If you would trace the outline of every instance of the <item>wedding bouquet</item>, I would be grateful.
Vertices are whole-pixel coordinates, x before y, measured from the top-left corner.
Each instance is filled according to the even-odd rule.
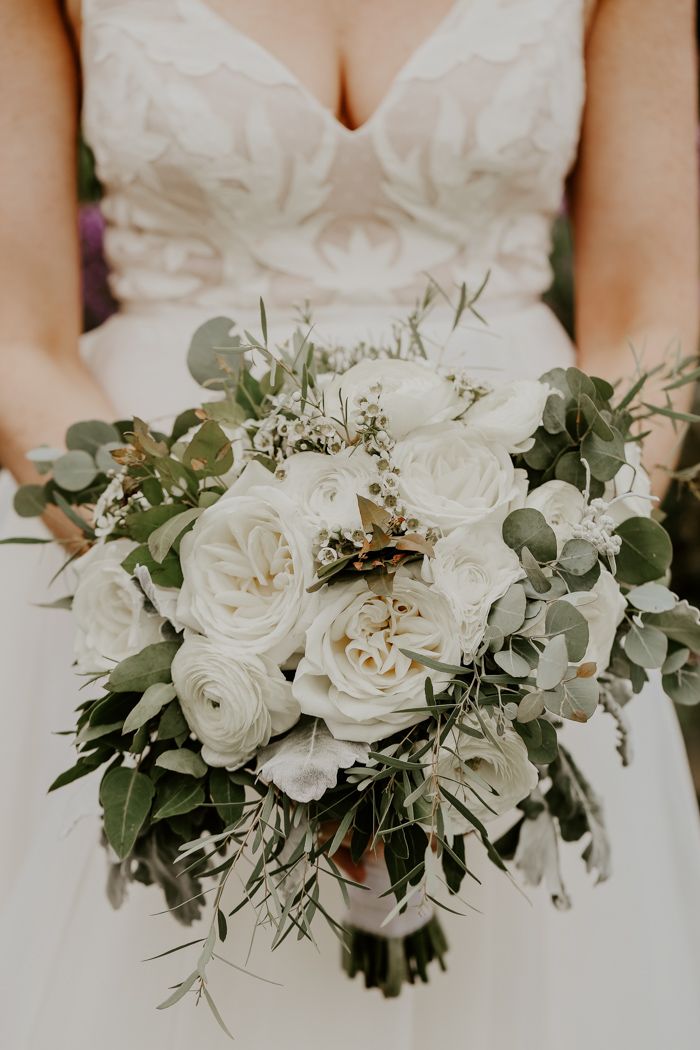
[[[54,789],[100,768],[104,836],[113,860],[108,887],[112,902],[120,904],[129,880],[161,886],[172,913],[186,924],[201,916],[208,879],[217,879],[209,926],[191,971],[161,1006],[193,993],[204,997],[223,1025],[207,985],[207,966],[220,956],[230,914],[245,906],[274,929],[273,948],[291,934],[312,940],[314,921],[327,921],[342,939],[346,971],[395,996],[405,981],[426,980],[431,960],[444,965],[446,943],[435,910],[471,876],[471,843],[502,870],[511,859],[531,885],[545,880],[556,905],[569,905],[558,864],[559,841],[584,840],[583,861],[597,881],[609,876],[610,856],[601,802],[559,737],[565,721],[585,724],[599,708],[617,721],[619,755],[627,762],[626,702],[660,668],[665,693],[681,704],[700,700],[700,614],[667,588],[671,540],[652,512],[653,501],[639,454],[646,420],[656,412],[685,419],[668,405],[655,409],[644,401],[645,372],[623,393],[573,367],[488,388],[465,373],[442,370],[426,360],[419,323],[430,297],[385,346],[323,347],[300,327],[283,346],[269,347],[263,304],[258,337],[218,317],[196,331],[189,354],[190,371],[213,396],[162,433],[142,421],[77,423],[67,432],[67,451],[40,449],[31,454],[48,481],[18,489],[15,508],[30,517],[54,503],[79,527],[88,550],[73,556],[75,593],[54,604],[73,609],[77,671],[102,692],[79,705],[75,730],[78,761],[52,784]],[[694,379],[693,359],[658,367],[654,381],[668,391]],[[334,878],[350,908],[346,917],[332,914],[323,886]],[[224,887],[235,870],[245,885],[239,902],[225,904]],[[463,288],[454,323],[473,303]],[[364,882],[347,874],[363,859]]]

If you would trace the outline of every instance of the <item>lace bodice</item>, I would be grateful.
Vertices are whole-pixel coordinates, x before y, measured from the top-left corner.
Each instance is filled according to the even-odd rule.
[[[172,301],[206,307],[249,307],[262,295],[268,303],[410,303],[424,289],[426,272],[447,285],[465,280],[473,286],[490,270],[489,297],[517,301],[537,299],[549,283],[549,232],[576,149],[583,97],[583,0],[460,0],[402,68],[373,116],[357,130],[346,129],[278,59],[199,0],[83,0],[84,127],[105,188],[106,244],[115,293],[125,306]]]

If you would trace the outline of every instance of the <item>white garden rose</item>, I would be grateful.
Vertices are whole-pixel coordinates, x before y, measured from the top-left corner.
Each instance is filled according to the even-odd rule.
[[[317,529],[323,528],[362,529],[357,496],[370,497],[369,486],[379,480],[375,459],[363,449],[358,447],[345,449],[335,456],[312,452],[303,452],[290,456],[283,464],[285,476],[281,487],[297,504],[308,523]]]
[[[292,696],[291,687],[276,664],[271,659],[252,655],[242,660],[225,645],[194,634],[188,634],[173,660],[172,677],[184,716],[190,729],[202,744],[202,757],[207,764],[235,769],[241,766],[274,736],[287,731],[299,720],[299,706]]]
[[[192,530],[182,540],[180,555],[184,580],[177,604],[177,618],[192,629],[222,643],[241,657],[268,655],[281,664],[302,645],[305,628],[313,613],[315,597],[306,592],[314,576],[310,531],[297,506],[270,473],[256,463],[251,463],[241,477],[221,499],[202,513]]]
[[[432,773],[444,779],[446,789],[458,799],[477,819],[486,824],[511,810],[534,790],[538,782],[538,770],[529,760],[526,746],[517,732],[508,726],[502,736],[495,737],[497,744],[483,736],[476,737],[454,730],[440,749]],[[473,825],[447,800],[442,806],[447,832],[453,835],[474,831]],[[462,721],[476,732],[480,732],[479,723],[473,715],[467,715]]]
[[[164,621],[160,616],[147,610],[142,592],[120,564],[137,545],[129,539],[117,539],[96,545],[75,563],[78,579],[72,606],[73,617],[77,628],[74,646],[76,665],[79,672],[95,672],[111,670],[117,663],[137,653],[147,645],[162,641],[161,627]]]
[[[415,724],[427,716],[425,689],[426,677],[431,676],[437,691],[450,675],[433,671],[402,653],[402,648],[414,651],[438,661],[453,664],[460,661],[460,647],[456,627],[445,599],[405,569],[396,574],[392,596],[379,596],[371,592],[363,580],[337,585],[323,592],[320,610],[307,632],[306,651],[297,669],[292,689],[303,713],[322,718],[336,738],[364,742],[380,740],[399,730]]]
[[[581,522],[587,505],[583,493],[573,485],[565,481],[551,480],[533,489],[528,493],[525,503],[526,507],[540,511],[555,533],[557,540],[558,552],[560,553],[565,543],[574,537],[574,526]]]
[[[489,612],[494,602],[505,594],[510,585],[524,575],[518,556],[504,543],[499,529],[487,522],[474,525],[459,527],[434,545],[434,558],[425,558],[423,565],[423,577],[447,600],[458,628],[462,654],[467,662],[473,658],[482,640]]]
[[[387,419],[387,430],[392,437],[398,440],[417,428],[431,424],[445,422],[456,418],[465,410],[465,404],[452,383],[435,371],[434,367],[426,363],[387,358],[361,361],[343,374],[333,378],[324,392],[324,406],[327,415],[341,419],[345,411],[346,401],[351,439],[357,433],[351,422],[361,397],[367,396],[371,387],[380,383],[379,403]]]
[[[650,516],[656,502],[651,497],[651,481],[641,462],[641,445],[637,442],[627,442],[625,446],[626,465],[622,466],[613,479],[607,484],[604,496],[605,500],[610,504],[606,512],[613,520],[616,526],[631,517],[640,516]]]
[[[393,462],[400,468],[399,493],[409,517],[415,517],[422,523],[437,527],[445,534],[458,526],[475,523],[490,518],[496,527],[514,507],[522,505],[526,493],[527,481],[524,471],[516,470],[509,455],[503,446],[488,442],[476,431],[465,428],[461,423],[454,422],[421,428],[396,444],[392,452]]]
[[[574,592],[563,595],[561,600],[570,602],[578,609],[587,621],[589,630],[589,643],[585,654],[581,662],[595,662],[599,674],[609,666],[612,646],[617,629],[625,613],[626,602],[614,577],[607,569],[602,568],[599,579],[591,590]],[[527,627],[520,632],[525,636],[544,640],[546,609],[546,604],[541,613],[528,623]]]
[[[551,391],[545,383],[529,379],[520,379],[505,383],[477,400],[464,417],[465,424],[476,429],[488,440],[503,445],[511,454],[527,451],[534,443],[534,435],[541,422],[546,401]]]

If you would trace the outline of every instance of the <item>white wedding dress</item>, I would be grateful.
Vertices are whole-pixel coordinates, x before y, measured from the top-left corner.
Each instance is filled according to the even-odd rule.
[[[465,279],[473,289],[491,272],[480,307],[489,327],[465,322],[450,339],[445,356],[494,382],[512,374],[531,375],[573,361],[573,347],[540,298],[549,282],[549,232],[577,146],[584,91],[583,0],[459,0],[400,71],[372,118],[354,132],[341,125],[282,63],[199,0],[85,0],[83,15],[84,120],[106,192],[107,246],[120,312],[84,341],[85,355],[120,411],[156,420],[197,402],[200,392],[188,377],[184,359],[191,333],[200,321],[222,312],[255,328],[259,295],[265,299],[272,330],[284,331],[300,302],[311,299],[320,336],[339,340],[386,334],[422,292],[428,273],[449,290]],[[295,1050],[444,1046],[482,1050],[695,1049],[700,1031],[700,843],[696,806],[674,710],[654,685],[629,706],[636,754],[631,768],[620,768],[612,721],[600,712],[589,727],[574,727],[572,747],[606,805],[614,852],[614,875],[606,885],[591,887],[573,845],[565,851],[565,876],[575,906],[567,913],[555,911],[544,889],[521,894],[469,845],[484,882],[462,890],[478,911],[444,919],[451,945],[448,972],[387,1002],[341,973],[338,942],[318,923],[319,951],[290,939],[270,956],[267,932],[258,933],[249,961],[250,922],[239,915],[224,948],[229,958],[282,987],[221,967],[214,979],[217,999],[241,1047]],[[153,1008],[191,968],[184,953],[146,964],[142,959],[195,936],[162,915],[159,892],[135,886],[123,910],[112,911],[105,897],[106,863],[95,814],[96,784],[89,778],[47,799],[46,785],[72,761],[69,738],[49,734],[69,727],[80,694],[70,668],[70,617],[31,605],[43,601],[57,556],[51,547],[1,547],[0,666],[2,676],[0,928],[0,1046],[5,1050],[212,1050],[229,1045],[205,1008],[188,1001],[162,1013]],[[27,533],[27,523],[13,519],[9,479],[2,490],[4,534]],[[437,309],[426,329],[437,348],[447,331],[445,311]],[[49,597],[67,593],[61,577]]]

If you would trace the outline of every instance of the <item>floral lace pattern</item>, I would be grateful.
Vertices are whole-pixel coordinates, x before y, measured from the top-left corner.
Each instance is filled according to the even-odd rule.
[[[115,294],[123,305],[177,301],[204,307],[252,305],[261,294],[271,306],[311,299],[316,303],[411,303],[424,287],[426,272],[447,286],[465,280],[473,286],[490,270],[489,295],[504,300],[535,300],[549,284],[549,232],[577,146],[584,91],[583,0],[460,0],[402,68],[371,119],[354,132],[342,126],[279,60],[200,0],[83,0],[84,127],[105,189],[106,243]]]

